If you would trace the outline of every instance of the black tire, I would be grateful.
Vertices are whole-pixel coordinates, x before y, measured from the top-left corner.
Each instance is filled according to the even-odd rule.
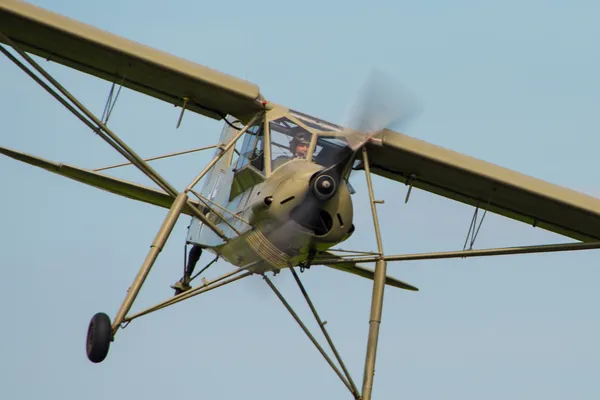
[[[92,318],[88,328],[86,344],[87,355],[89,360],[95,363],[100,363],[105,359],[109,350],[111,339],[112,341],[112,328],[110,319],[106,313],[97,313]]]

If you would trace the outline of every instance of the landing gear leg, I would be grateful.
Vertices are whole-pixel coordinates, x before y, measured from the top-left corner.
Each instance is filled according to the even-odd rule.
[[[188,260],[184,274],[180,281],[171,286],[174,290],[176,295],[188,290],[191,288],[190,283],[192,275],[196,265],[200,258],[202,254],[202,248],[197,245],[193,245],[188,255]]]
[[[187,200],[187,194],[183,192],[176,197],[170,210],[154,240],[148,253],[132,285],[129,289],[125,298],[112,324],[106,314],[102,313],[96,314],[92,319],[88,328],[87,343],[87,351],[89,360],[97,363],[103,361],[108,352],[110,341],[114,340],[114,337],[130,309],[154,263],[160,252],[164,246]]]

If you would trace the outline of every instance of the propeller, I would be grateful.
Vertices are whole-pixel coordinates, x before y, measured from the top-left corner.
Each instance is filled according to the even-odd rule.
[[[419,107],[415,97],[399,85],[388,75],[380,71],[373,71],[368,77],[360,90],[356,101],[350,109],[345,130],[335,133],[336,137],[346,142],[348,146],[332,146],[326,154],[327,162],[325,167],[312,175],[302,200],[291,212],[289,220],[279,222],[263,228],[272,243],[279,249],[301,248],[305,243],[299,243],[300,240],[308,241],[309,236],[300,233],[326,233],[332,217],[323,210],[327,201],[335,195],[344,177],[350,170],[358,152],[365,146],[372,136],[387,128],[404,126],[419,113]],[[347,266],[344,270],[367,277],[372,277],[372,272],[355,265]],[[401,282],[398,287],[411,290],[418,290],[412,286]]]
[[[307,229],[315,230],[321,228],[323,215],[319,212],[325,202],[334,196],[343,176],[354,160],[356,155],[373,135],[386,128],[404,126],[419,113],[419,107],[415,96],[395,82],[391,76],[379,70],[374,70],[369,75],[359,92],[356,102],[350,109],[345,129],[341,133],[340,138],[347,142],[348,147],[340,147],[328,157],[332,165],[311,176],[309,187],[305,195],[304,201],[291,213],[291,218],[298,224]]]
[[[421,108],[416,97],[406,87],[402,86],[390,75],[378,69],[371,72],[360,89],[354,103],[349,109],[345,121],[345,127],[363,134],[372,134],[393,126],[398,129],[404,129],[410,121],[420,114]]]

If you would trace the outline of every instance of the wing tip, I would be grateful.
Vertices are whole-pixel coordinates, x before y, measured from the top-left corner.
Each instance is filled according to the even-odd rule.
[[[397,287],[402,289],[416,292],[420,291],[420,289],[416,287],[405,282],[400,281],[398,285],[394,285]]]

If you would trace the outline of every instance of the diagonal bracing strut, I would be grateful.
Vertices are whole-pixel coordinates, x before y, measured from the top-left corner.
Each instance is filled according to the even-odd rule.
[[[474,211],[467,235],[466,236],[463,248],[464,252],[467,248],[467,244],[469,244],[469,250],[472,250],[479,232],[483,223],[491,202],[491,196],[490,196],[483,214],[480,220],[478,218],[478,213],[480,208],[478,203]],[[479,222],[479,224],[476,223]]]
[[[346,368],[334,347],[328,334],[326,336],[332,348],[349,379],[346,378],[320,345],[312,334],[280,292],[266,275],[262,275],[266,282],[299,325],[304,332],[324,358],[343,383],[353,395],[356,399],[360,399],[360,395],[349,375]],[[324,329],[324,324],[320,319],[314,310],[311,303],[309,303],[318,322],[322,329]]]
[[[344,373],[351,387],[351,390],[355,397],[356,398],[360,398],[360,394],[344,363],[331,338],[325,326],[326,322],[322,321],[307,292],[298,275],[294,269],[290,268],[295,280],[299,287],[316,320],[321,330]]]
[[[146,309],[123,319],[123,323],[128,323],[135,319],[178,303],[198,295],[239,280],[254,274],[255,273],[247,270],[251,267],[246,267],[244,268],[240,268],[225,274],[211,281],[184,292]]]
[[[176,152],[166,154],[149,158],[144,159],[145,162],[168,158],[197,152],[209,149],[213,149],[219,145],[209,145],[187,150]],[[97,172],[121,167],[131,165],[133,164],[130,162],[126,162],[94,169],[91,171]]]
[[[149,252],[136,277],[133,285],[128,292],[124,301],[122,304],[112,325],[113,338],[121,325],[125,320],[128,313],[158,255],[162,249],[168,238],[173,227],[185,204],[190,203],[187,194],[204,176],[236,142],[254,122],[258,117],[258,113],[251,121],[232,138],[198,175],[194,179],[185,191],[178,194],[161,228],[157,234]],[[187,298],[188,293],[181,296],[181,299]],[[202,214],[200,214],[204,217],[203,221],[208,218]]]
[[[108,97],[106,101],[104,110],[102,115],[101,120],[106,126],[121,92],[121,90],[125,81],[125,77],[123,77],[116,93],[116,96],[114,93],[116,82],[113,82],[110,89]]]
[[[7,43],[41,75],[47,80],[65,97],[70,101],[73,105],[67,103],[65,99],[63,98],[34,74],[29,68],[19,61],[2,46],[0,46],[0,50],[12,61],[16,64],[41,85],[60,102],[72,112],[102,138],[106,141],[121,154],[134,164],[145,174],[164,190],[175,198],[177,191],[147,164],[143,160],[103,123],[86,108],[69,92],[36,62],[0,31],[0,36]]]
[[[181,194],[172,186],[145,161],[127,145],[100,120],[86,108],[68,91],[28,55],[0,31],[0,37],[14,49],[31,67],[29,67],[12,55],[4,46],[0,46],[0,51],[26,73],[94,132],[139,169],[143,173],[174,199],[173,203],[164,221],[153,242],[149,251],[112,324],[112,332],[113,338],[129,311],[158,256],[166,242],[183,208],[187,205],[192,214],[200,220],[218,236],[225,241],[229,239],[222,230],[197,208],[192,204],[188,197],[188,193],[206,174],[260,116],[260,112],[256,114],[244,128],[240,130],[230,142],[219,148],[219,152],[195,178],[192,182]],[[53,86],[51,86],[39,77],[34,71],[35,70]]]
[[[178,191],[173,187],[132,149],[126,144],[100,120],[86,108],[69,92],[28,55],[0,31],[0,36],[7,43],[41,75],[57,89],[55,90],[43,81],[29,68],[4,48],[4,46],[0,46],[0,51],[26,73],[94,132],[139,169],[143,173],[158,185],[163,190],[174,198],[178,196]],[[224,240],[227,240],[226,235],[186,198],[186,203],[193,214]],[[71,102],[69,103],[65,98]]]

